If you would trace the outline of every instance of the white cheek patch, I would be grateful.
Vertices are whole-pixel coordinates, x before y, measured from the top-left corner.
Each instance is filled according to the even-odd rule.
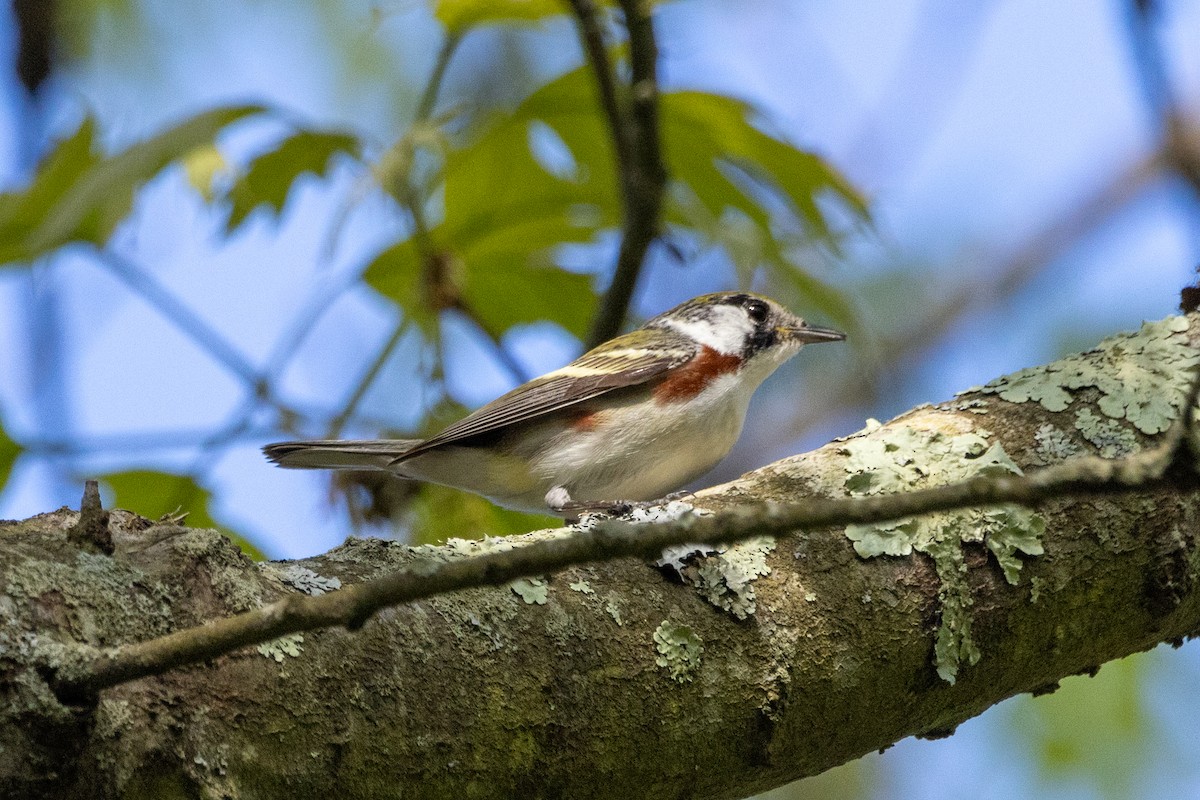
[[[740,354],[754,328],[754,324],[740,307],[729,305],[715,305],[708,308],[709,317],[705,319],[667,319],[666,323],[681,333],[701,344],[712,348],[723,355]]]

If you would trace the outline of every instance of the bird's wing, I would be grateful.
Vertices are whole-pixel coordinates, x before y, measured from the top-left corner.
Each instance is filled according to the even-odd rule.
[[[487,404],[396,458],[393,463],[398,463],[442,445],[457,443],[540,417],[603,395],[616,389],[643,384],[692,359],[698,347],[689,340],[662,332],[642,329],[612,340],[560,369],[530,381]]]

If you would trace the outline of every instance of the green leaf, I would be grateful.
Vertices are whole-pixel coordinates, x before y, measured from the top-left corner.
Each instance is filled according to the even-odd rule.
[[[254,159],[228,192],[232,205],[226,231],[232,232],[241,225],[254,210],[266,204],[276,216],[281,213],[289,195],[298,178],[307,173],[313,173],[319,177],[325,177],[335,155],[345,153],[357,157],[360,149],[359,139],[351,134],[336,132],[300,131],[283,140],[275,149]]]
[[[727,250],[743,281],[748,282],[759,268],[767,265],[783,284],[791,287],[803,305],[854,334],[858,329],[858,315],[844,293],[796,265],[782,245],[772,209],[782,206],[811,238],[834,243],[833,227],[818,203],[821,197],[835,197],[853,216],[866,217],[866,204],[848,182],[821,158],[763,133],[752,124],[752,109],[744,103],[728,97],[685,90],[662,96],[662,126],[664,151],[674,183],[665,212],[666,221],[698,233]]]
[[[181,159],[189,183],[201,196],[208,203],[216,201],[216,184],[219,177],[228,171],[229,165],[214,143],[208,143],[195,148]]]
[[[0,427],[0,491],[6,485],[16,460],[22,452],[22,448],[8,436],[2,427]]]
[[[590,241],[600,230],[617,225],[619,212],[612,145],[599,109],[593,76],[581,67],[534,91],[511,115],[494,121],[477,140],[448,154],[445,175],[445,219],[436,238],[455,253],[463,266],[463,296],[488,330],[497,336],[513,325],[541,320],[556,322],[577,336],[583,336],[596,304],[591,278],[552,267],[548,251],[565,243]],[[538,160],[531,140],[543,127],[556,135],[575,165],[569,174],[549,169]]]
[[[751,123],[751,107],[736,99],[697,91],[683,91],[662,95],[662,132],[665,154],[672,177],[686,182],[714,216],[727,207],[737,208],[767,229],[770,219],[744,180],[733,180],[740,171],[785,201],[811,234],[828,240],[833,234],[817,203],[818,196],[827,194],[843,202],[853,213],[866,217],[866,203],[847,181],[819,157],[763,133]]]
[[[1174,766],[1171,747],[1163,747],[1165,731],[1147,705],[1146,690],[1161,672],[1162,652],[1153,651],[1106,663],[1094,677],[1075,676],[1064,679],[1056,692],[1037,698],[1022,694],[1007,706],[1009,750],[1025,751],[1040,768],[1042,784],[1062,790],[1064,781],[1086,790],[1067,793],[1097,797],[1122,798],[1141,796],[1133,787],[1144,785],[1146,776]]]
[[[502,231],[478,241],[477,246],[445,266],[451,273],[447,279],[454,283],[467,311],[492,336],[498,337],[515,325],[547,320],[556,322],[575,335],[581,337],[594,310],[595,297],[590,276],[566,272],[547,264],[538,265],[529,250],[532,245],[535,251],[540,222],[534,221],[513,231]],[[371,262],[363,276],[366,283],[399,306],[428,336],[438,321],[423,285],[421,259],[414,241],[406,240],[388,247]],[[522,240],[520,231],[528,231],[529,238]]]
[[[476,264],[463,293],[473,317],[492,335],[498,337],[513,326],[547,320],[558,324],[577,337],[583,337],[595,308],[595,297],[591,277],[551,267],[504,266],[501,262],[485,266],[482,258]]]
[[[547,516],[526,514],[502,508],[479,496],[432,484],[423,484],[411,504],[409,521],[413,534],[413,542],[417,544],[439,543],[449,537],[482,539],[486,536],[506,536],[557,525],[557,520]]]
[[[566,243],[591,241],[598,231],[617,224],[619,212],[609,137],[597,107],[593,78],[580,68],[539,89],[508,116],[495,118],[472,142],[448,152],[445,168],[445,210],[443,222],[428,232],[433,249],[445,256],[446,279],[477,320],[495,337],[515,325],[547,319],[582,337],[596,306],[592,278],[553,267],[551,250]],[[416,243],[405,241],[384,250],[366,270],[365,281],[424,325],[429,321],[429,303],[423,283],[423,265]],[[541,125],[555,133],[575,163],[570,175],[552,172],[538,161],[530,141]]]
[[[581,67],[543,86],[521,104],[512,114],[497,118],[473,142],[449,152],[445,172],[445,221],[447,241],[457,248],[469,248],[474,240],[534,219],[559,222],[564,235],[561,241],[578,241],[578,206],[587,206],[596,213],[586,226],[593,230],[619,222],[619,209],[611,140],[599,110],[594,80],[589,71]],[[529,141],[541,124],[557,135],[576,163],[573,176],[554,174],[539,162]]]
[[[414,240],[408,239],[389,246],[375,257],[365,270],[363,278],[365,282],[383,296],[396,302],[402,311],[428,336],[436,329],[437,317],[427,300],[423,279],[423,266],[421,257]]]
[[[89,115],[72,135],[59,141],[53,150],[44,158],[30,184],[23,191],[0,194],[0,263],[5,264],[30,258],[31,254],[24,243],[36,226],[50,215],[53,208],[68,190],[100,158],[94,153],[95,121]]]
[[[215,522],[210,513],[211,491],[199,486],[191,477],[149,470],[134,470],[98,476],[115,495],[114,505],[153,520],[186,512],[185,524],[194,528],[215,528],[235,542],[243,552],[256,560],[265,560],[265,555],[243,536]]]
[[[547,17],[562,15],[569,9],[562,0],[433,0],[434,15],[452,33],[461,34],[471,27],[487,23],[519,24],[539,21]]]
[[[103,245],[115,227],[130,211],[136,190],[168,165],[210,141],[226,126],[244,117],[263,111],[259,106],[236,106],[216,109],[199,114],[113,156],[99,159],[76,174],[68,187],[45,212],[22,244],[25,258],[35,257],[74,240]]]
[[[862,330],[859,312],[846,293],[833,285],[821,280],[802,268],[789,264],[780,265],[773,273],[782,281],[789,284],[796,294],[796,298],[787,304],[805,314],[810,307],[820,315],[822,324],[831,323],[845,332],[855,341]]]

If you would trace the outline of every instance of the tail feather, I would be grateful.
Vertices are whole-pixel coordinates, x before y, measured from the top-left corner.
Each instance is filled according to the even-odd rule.
[[[418,444],[420,440],[308,440],[274,443],[262,447],[266,457],[280,467],[300,469],[374,469],[387,470],[392,461]]]

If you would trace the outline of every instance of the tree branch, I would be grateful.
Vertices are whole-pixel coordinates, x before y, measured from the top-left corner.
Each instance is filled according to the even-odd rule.
[[[616,268],[588,337],[587,346],[592,347],[620,333],[649,247],[659,232],[667,174],[662,158],[658,122],[657,49],[649,5],[636,0],[620,1],[629,35],[631,79],[627,104],[622,103],[613,68],[609,60],[596,7],[592,0],[570,0],[580,28],[581,39],[597,80],[602,108],[608,121],[615,148],[623,210],[623,231]]]
[[[68,535],[81,516],[66,510],[0,526],[0,586],[3,593],[0,735],[0,795],[77,798],[128,795],[150,776],[198,796],[294,797],[296,791],[368,796],[384,785],[413,797],[545,795],[606,798],[686,789],[695,797],[743,796],[824,769],[913,734],[943,732],[999,700],[1200,629],[1200,542],[1192,524],[1200,507],[1189,416],[1198,388],[1186,384],[1200,327],[1175,320],[940,405],[920,407],[888,423],[700,493],[693,502],[715,513],[644,524],[612,521],[515,537],[414,548],[367,538],[301,562],[250,563],[221,535],[110,512],[111,556],[80,552]],[[721,541],[773,533],[707,556],[693,544],[671,556],[678,580],[666,580],[643,561],[671,542]],[[832,527],[900,517],[904,523],[866,528],[867,536],[911,535],[913,552],[871,545],[861,529]],[[546,577],[560,565],[623,554],[641,556]],[[1080,458],[1095,439],[1101,452],[1116,446],[1135,453],[1121,459]],[[964,507],[981,509],[912,519],[911,514]],[[1058,464],[1022,475],[1017,467],[1049,461]],[[198,658],[208,663],[153,675]],[[998,503],[1037,504],[1037,514]],[[397,599],[426,598],[381,610]],[[259,647],[227,651],[232,641]],[[1114,419],[1116,400],[1131,404]]]
[[[895,520],[938,511],[1010,503],[1034,506],[1049,498],[1143,492],[1169,485],[1191,471],[1191,414],[1183,414],[1163,435],[1157,447],[1119,459],[1081,457],[1025,475],[990,475],[909,493],[847,498],[808,498],[797,504],[756,503],[709,516],[686,515],[675,521],[641,524],[609,519],[560,536],[466,559],[426,564],[318,597],[289,597],[266,607],[114,650],[61,677],[56,684],[61,696],[78,698],[121,683],[215,657],[246,645],[338,624],[354,631],[382,609],[448,592],[483,586],[498,586],[517,579],[551,573],[569,566],[633,556],[650,557],[669,547],[691,543],[731,543],[751,537]],[[1200,381],[1194,381],[1180,408],[1194,408]],[[1180,462],[1188,469],[1173,474],[1169,469]]]

